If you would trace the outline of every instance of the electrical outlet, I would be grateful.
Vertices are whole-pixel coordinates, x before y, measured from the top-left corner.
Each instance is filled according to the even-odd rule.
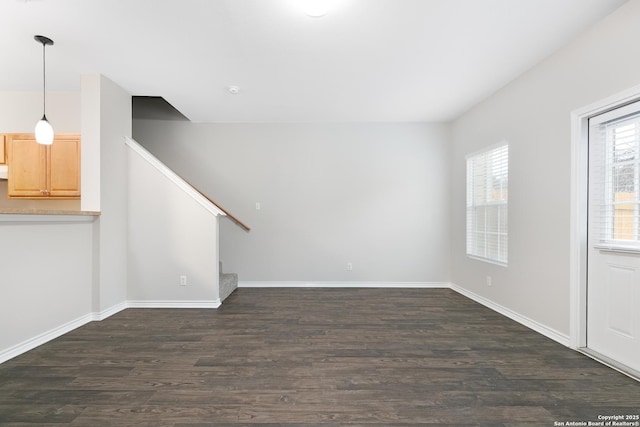
[[[492,287],[492,277],[488,275],[486,277],[486,285],[490,287],[491,285]]]
[[[180,286],[187,286],[187,276],[185,275],[181,275],[180,278]]]
[[[257,210],[261,210],[261,204],[260,202],[256,202],[255,205],[255,209]]]
[[[346,265],[346,270],[348,271],[352,271],[353,269],[353,264],[350,262],[349,261]]]

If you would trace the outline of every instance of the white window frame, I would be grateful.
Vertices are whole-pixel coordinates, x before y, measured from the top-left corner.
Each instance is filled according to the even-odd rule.
[[[505,140],[480,151],[466,155],[467,173],[466,228],[466,254],[471,258],[503,266],[508,266],[508,179],[509,145]],[[478,219],[479,212],[484,219],[482,225]],[[499,184],[499,192],[495,195],[495,184]],[[494,231],[488,224],[493,224],[497,227]],[[501,175],[500,179],[496,179],[496,173]]]

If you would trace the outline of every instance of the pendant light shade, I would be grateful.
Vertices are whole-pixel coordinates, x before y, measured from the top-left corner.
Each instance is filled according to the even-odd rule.
[[[43,116],[37,123],[35,127],[35,138],[38,143],[46,145],[50,145],[53,143],[54,135],[53,129],[46,117],[46,58],[45,49],[47,45],[54,45],[53,41],[49,38],[41,35],[37,35],[33,37],[37,42],[42,44],[43,50]]]
[[[44,145],[52,145],[54,137],[54,132],[52,127],[44,115],[41,120],[38,121],[35,127],[35,137],[37,142]]]

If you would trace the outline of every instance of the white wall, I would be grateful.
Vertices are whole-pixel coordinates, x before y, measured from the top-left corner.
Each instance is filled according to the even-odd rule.
[[[133,304],[165,304],[177,306],[191,302],[213,306],[218,304],[218,218],[206,209],[132,149],[127,149],[127,155],[129,176],[128,183],[128,300]],[[180,286],[181,275],[187,276],[187,286]]]
[[[42,116],[42,92],[32,92],[0,91],[0,133],[33,133],[35,124]],[[80,133],[80,96],[79,92],[47,92],[47,117],[57,133]],[[33,200],[7,199],[7,180],[0,180],[0,208],[45,209],[68,210],[78,210],[80,206],[79,200]]]
[[[637,42],[640,38],[640,0],[632,0],[567,46],[455,121],[452,128],[452,258],[451,281],[463,288],[532,320],[566,338],[569,334],[569,247],[571,143],[570,115],[571,111],[630,87],[640,84],[640,57],[637,53]],[[510,144],[509,197],[509,266],[505,268],[469,259],[465,254],[465,155],[505,139]],[[486,287],[486,275],[492,276],[492,287]]]
[[[99,210],[101,215],[94,225],[94,260],[97,266],[93,279],[93,311],[100,313],[110,310],[124,303],[126,299],[127,278],[127,175],[125,137],[131,135],[131,96],[112,81],[99,74],[81,76],[82,100],[82,124],[83,146],[82,179],[83,193],[82,210]]]
[[[36,123],[42,116],[43,101],[41,92],[0,91],[0,133],[33,133]],[[47,92],[47,117],[56,132],[63,133],[77,133],[80,129],[80,92]]]
[[[24,223],[6,222],[0,218],[0,269],[2,273],[2,284],[0,291],[0,363],[6,358],[7,352],[11,355],[11,349],[63,325],[74,322],[91,312],[91,287],[92,265],[91,257],[92,233],[92,226],[91,222],[77,223]]]
[[[246,233],[227,219],[221,219],[220,250],[225,272],[238,272],[240,282],[447,282],[449,273],[449,190],[448,177],[449,154],[447,125],[407,124],[199,124],[141,120],[134,122],[134,137],[161,160],[253,229]],[[346,271],[347,262],[353,263],[353,271]],[[255,210],[256,201],[261,204],[261,210]]]

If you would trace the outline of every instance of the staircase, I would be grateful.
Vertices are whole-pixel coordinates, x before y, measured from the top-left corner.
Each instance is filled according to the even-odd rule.
[[[232,215],[205,194],[174,172],[133,139],[127,137],[124,142],[128,148],[128,181],[129,193],[135,202],[129,203],[129,221],[144,221],[156,211],[170,209],[180,214],[160,218],[152,230],[147,227],[138,227],[142,230],[147,230],[148,236],[156,239],[160,232],[167,243],[174,247],[176,242],[172,235],[165,232],[189,223],[189,218],[196,210],[190,208],[197,206],[198,221],[205,221],[208,227],[213,227],[216,231],[214,235],[201,233],[192,237],[197,240],[198,245],[187,242],[184,250],[189,250],[194,247],[205,248],[210,256],[199,256],[202,261],[190,266],[193,274],[212,271],[211,262],[219,262],[218,300],[206,300],[207,304],[214,305],[225,300],[238,286],[238,274],[227,274],[222,272],[222,265],[219,261],[219,245],[218,226],[219,216],[227,217],[243,230],[249,232],[250,228]],[[156,273],[157,257],[149,257],[144,249],[148,238],[139,237],[134,242],[143,242],[136,247],[138,256],[135,257],[138,262],[137,274],[142,282]],[[184,265],[172,256],[174,251],[166,251],[162,263],[166,263],[169,269],[174,269],[172,275],[177,276],[188,272],[183,269]],[[147,201],[147,194],[157,191],[158,185],[162,185],[163,193],[170,192],[172,197],[155,198],[152,209]],[[210,297],[214,296],[214,278],[210,277],[209,286]],[[177,209],[167,200],[180,200],[179,206],[185,209]],[[174,295],[184,299],[184,288]],[[204,209],[211,216],[202,217],[200,207]],[[141,236],[147,236],[141,231]]]
[[[219,264],[219,293],[220,301],[222,302],[232,293],[237,289],[238,285],[238,277],[236,273],[223,273],[222,266],[222,261]]]

